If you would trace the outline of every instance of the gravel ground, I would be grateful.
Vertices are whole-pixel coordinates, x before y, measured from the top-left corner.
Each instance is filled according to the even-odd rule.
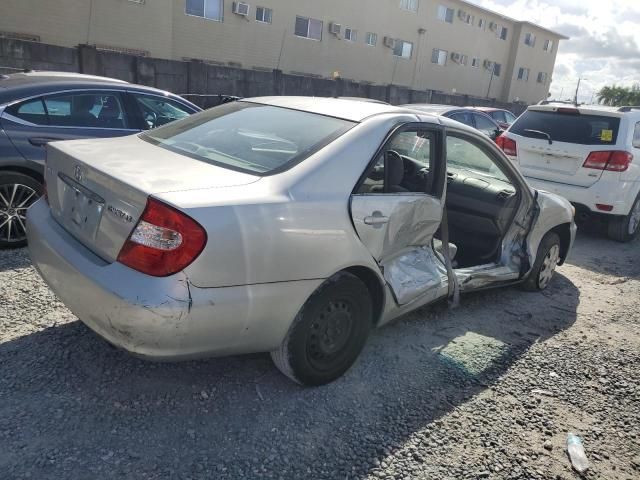
[[[113,348],[88,330],[55,298],[31,267],[26,250],[0,253],[0,479],[61,479],[346,478],[425,479],[576,479],[564,450],[568,431],[582,435],[591,466],[587,479],[640,479],[640,272],[639,241],[624,246],[610,241],[596,233],[580,233],[573,255],[544,294],[522,292],[515,287],[463,296],[461,306],[450,312],[444,304],[421,310],[373,334],[358,363],[345,377],[328,386],[314,389],[297,387],[276,371],[266,354],[175,364],[146,363]]]

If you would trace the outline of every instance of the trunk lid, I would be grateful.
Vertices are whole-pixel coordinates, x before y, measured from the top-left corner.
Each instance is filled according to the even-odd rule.
[[[526,177],[585,187],[590,186],[599,180],[603,172],[599,170],[584,168],[583,164],[592,151],[607,150],[603,148],[595,148],[589,145],[568,144],[563,142],[554,142],[550,146],[546,140],[541,140],[524,137],[516,137],[518,161],[522,174]]]
[[[205,163],[153,145],[135,136],[115,139],[83,140],[50,143],[47,147],[46,178],[48,197],[53,217],[73,236],[86,247],[108,262],[115,261],[124,243],[134,228],[146,205],[149,196],[168,192],[241,186],[257,181],[260,177],[230,170]]]

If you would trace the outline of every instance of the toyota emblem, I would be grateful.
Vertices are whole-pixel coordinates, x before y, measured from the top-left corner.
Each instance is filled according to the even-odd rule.
[[[74,176],[76,181],[81,182],[84,178],[84,174],[81,166],[80,165],[76,165],[74,168]]]

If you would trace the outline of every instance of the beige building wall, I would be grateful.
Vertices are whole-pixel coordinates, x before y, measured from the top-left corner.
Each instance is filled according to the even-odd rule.
[[[279,69],[287,73],[309,74],[330,78],[334,76],[377,84],[396,84],[420,90],[429,89],[511,101],[517,98],[526,102],[533,102],[545,97],[548,90],[560,36],[529,23],[519,22],[460,0],[417,0],[418,8],[416,12],[400,9],[401,0],[245,0],[252,8],[247,18],[232,13],[232,0],[224,0],[224,19],[216,21],[185,14],[185,0],[0,0],[0,32],[37,34],[42,42],[66,46],[94,44],[104,47],[138,50],[154,57],[176,59],[197,59],[246,68]],[[323,21],[322,41],[294,36],[296,14]],[[382,43],[385,35],[413,43],[411,59],[398,57]],[[272,24],[255,21],[256,5],[273,9]],[[431,62],[433,48],[447,51],[447,65],[438,65]],[[437,18],[440,5],[455,10],[451,24]],[[523,44],[523,36],[528,31],[534,31],[538,41],[533,49]],[[485,60],[501,64],[501,75],[492,77],[490,69],[483,67]],[[344,29],[348,27],[357,30],[357,40],[353,42],[343,39]],[[529,81],[516,80],[519,66],[530,68]],[[330,22],[341,23],[343,35],[337,36],[329,33]],[[377,33],[378,39],[376,47],[365,44],[366,32]],[[466,66],[451,60],[453,52],[468,56]],[[554,41],[554,49],[548,53],[542,49],[546,37]],[[537,74],[541,71],[549,73],[546,84],[536,83]],[[461,18],[460,9],[473,17],[473,24],[467,24]],[[499,33],[502,26],[507,29],[507,39],[501,39]],[[478,58],[479,66],[472,66],[472,58]],[[484,28],[477,26],[480,19],[485,20]],[[494,30],[488,27],[492,23],[498,27]]]

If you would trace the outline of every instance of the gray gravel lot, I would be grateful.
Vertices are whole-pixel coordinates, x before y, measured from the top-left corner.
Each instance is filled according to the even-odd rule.
[[[640,479],[640,240],[623,246],[594,233],[580,233],[573,255],[544,294],[526,293],[514,288],[483,292],[463,297],[460,308],[450,311],[442,304],[426,308],[374,333],[358,363],[345,377],[328,386],[312,389],[296,386],[276,371],[266,354],[175,364],[151,364],[116,350],[87,329],[53,295],[31,267],[26,250],[0,253],[0,479],[69,479],[348,478],[423,479],[576,479],[563,448],[568,430],[581,434],[592,466],[587,478]]]

